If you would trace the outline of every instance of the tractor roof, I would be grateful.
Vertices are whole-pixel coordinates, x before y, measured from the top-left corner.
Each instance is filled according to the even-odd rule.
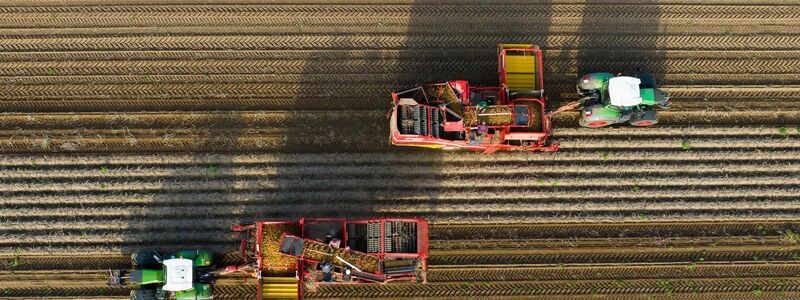
[[[642,99],[639,86],[641,82],[639,78],[624,76],[610,78],[608,82],[608,87],[610,102],[611,105],[622,107],[629,107],[638,105],[642,103]]]
[[[193,263],[191,259],[178,258],[173,259],[168,259],[163,261],[164,269],[165,274],[164,274],[166,283],[162,288],[166,291],[183,291],[193,288]]]

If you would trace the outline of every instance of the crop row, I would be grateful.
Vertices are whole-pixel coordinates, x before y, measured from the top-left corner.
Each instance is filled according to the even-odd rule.
[[[43,51],[27,52],[3,52],[0,62],[47,62],[64,63],[74,61],[85,61],[88,65],[98,61],[109,61],[109,65],[121,61],[148,61],[155,64],[160,61],[195,61],[196,64],[242,60],[271,60],[284,62],[283,66],[289,66],[293,63],[304,67],[306,61],[317,59],[324,61],[347,60],[360,60],[391,65],[398,61],[434,64],[438,62],[457,61],[462,60],[488,67],[496,64],[495,48],[454,48],[444,52],[437,49],[354,49],[344,48],[330,51],[311,51],[292,49],[271,50],[267,49],[230,51],[220,50],[165,51],[132,49],[120,52],[110,51],[70,51],[48,52]],[[789,50],[758,51],[754,50],[734,50],[730,49],[725,51],[664,49],[662,50],[625,48],[627,49],[615,49],[611,52],[606,49],[543,49],[544,56],[548,58],[543,62],[545,68],[551,68],[555,64],[567,63],[574,64],[580,59],[582,63],[602,62],[625,63],[637,60],[644,69],[657,69],[666,62],[683,61],[689,67],[695,61],[709,61],[708,67],[717,67],[713,60],[726,60],[732,64],[741,64],[765,62],[769,61],[774,64],[771,68],[780,68],[784,64],[794,64],[800,57],[800,52]],[[741,57],[748,57],[753,61],[743,61]],[[558,69],[554,68],[551,73],[558,73]],[[311,77],[315,74],[305,74]]]
[[[341,131],[384,131],[386,126],[386,110],[346,111],[241,111],[219,112],[198,111],[165,113],[161,112],[93,113],[4,113],[0,123],[4,128],[2,135],[36,136],[42,134],[72,136],[123,136],[135,133],[157,135],[164,135],[173,132],[212,132],[218,130],[257,132],[266,130],[273,131],[287,130],[316,132],[336,128]],[[660,118],[661,125],[653,128],[613,127],[599,131],[582,129],[560,123],[573,122],[574,112],[556,116],[554,132],[556,136],[596,135],[627,136],[767,136],[786,137],[799,135],[796,124],[800,120],[796,113],[790,110],[766,112],[758,111],[670,111],[662,112]],[[779,126],[764,126],[778,121]],[[723,126],[707,127],[696,125],[713,125]]]
[[[354,55],[343,49],[337,57],[324,57],[332,54],[321,54],[321,58],[288,57],[264,51],[262,57],[248,57],[248,52],[239,55],[247,56],[236,60],[236,54],[212,54],[218,60],[178,60],[173,58],[176,54],[164,56],[150,60],[103,60],[108,54],[96,53],[93,61],[35,61],[42,54],[31,53],[28,61],[16,61],[11,57],[0,56],[0,75],[30,77],[2,78],[1,83],[42,84],[87,83],[156,82],[169,83],[196,82],[233,83],[237,80],[243,82],[304,83],[308,84],[352,81],[359,84],[371,82],[393,82],[397,84],[414,84],[408,80],[433,80],[438,76],[469,70],[474,74],[464,74],[472,81],[488,83],[497,81],[497,74],[488,71],[496,66],[496,58],[490,54],[479,57],[469,53],[460,56],[434,57],[430,60],[422,60],[418,57],[366,57]],[[725,75],[730,80],[745,81],[744,73],[750,72],[747,76],[762,75],[749,80],[760,78],[768,82],[784,82],[764,76],[794,75],[798,64],[795,60],[780,57],[749,60],[737,60],[725,57],[703,58],[663,57],[656,63],[638,53],[631,53],[638,57],[602,59],[581,57],[580,68],[575,58],[566,53],[566,57],[550,56],[545,51],[546,59],[543,63],[543,72],[548,75],[547,80],[560,83],[571,83],[577,74],[589,69],[611,68],[625,70],[634,69],[638,67],[653,69],[659,79],[675,84],[696,79],[702,80],[693,84],[704,83],[708,84],[707,77],[719,79]],[[425,74],[409,73],[414,68],[432,70]],[[329,73],[336,70],[342,74]],[[424,56],[424,51],[415,51]]]
[[[747,186],[774,187],[793,187],[800,184],[800,178],[791,175],[785,176],[771,174],[717,175],[708,174],[700,180],[695,176],[664,176],[637,174],[621,174],[614,176],[591,178],[562,177],[548,178],[531,174],[516,174],[511,176],[500,175],[469,180],[454,175],[431,174],[423,177],[394,180],[395,176],[374,176],[368,179],[356,178],[274,178],[236,179],[180,180],[169,179],[149,180],[116,180],[86,181],[81,180],[0,182],[0,190],[6,193],[30,193],[54,191],[61,192],[139,192],[144,193],[154,191],[174,192],[227,191],[276,191],[302,187],[306,191],[356,190],[369,191],[388,191],[441,190],[445,195],[448,190],[462,189],[473,190],[555,189],[580,189],[593,188],[622,189],[629,190],[634,187],[647,188],[673,188],[684,187],[688,189]]]
[[[97,133],[93,135],[86,135],[82,133],[66,136],[50,136],[49,134],[8,136],[6,140],[0,141],[0,152],[25,154],[34,153],[54,153],[163,152],[235,152],[268,151],[319,152],[346,151],[382,151],[392,149],[386,139],[378,132],[371,134],[367,131],[349,133],[344,131],[336,132],[332,128],[325,133],[306,135],[300,132],[288,135],[274,134],[259,135],[224,131],[194,131],[190,134],[177,134],[167,133],[163,135],[131,134],[105,137]],[[616,137],[572,138],[555,136],[553,140],[560,142],[562,151],[586,151],[687,150],[722,150],[733,151],[742,149],[751,150],[794,150],[800,148],[800,140],[793,138],[784,138],[779,135],[760,137],[680,138],[650,138],[646,136],[630,137]]]
[[[678,263],[674,264],[644,264],[606,265],[574,265],[550,266],[514,266],[510,267],[496,266],[479,267],[471,266],[432,266],[428,271],[428,279],[433,282],[488,281],[534,281],[557,280],[620,280],[643,279],[706,278],[755,277],[778,277],[791,276],[800,270],[800,266],[793,264],[786,264],[740,263],[732,264],[722,263],[718,264],[712,263]]]
[[[228,178],[243,179],[256,179],[301,178],[330,179],[341,178],[360,179],[393,176],[408,178],[412,176],[421,178],[435,176],[439,178],[458,177],[483,177],[488,178],[504,176],[513,177],[536,174],[539,179],[562,178],[573,176],[592,177],[616,177],[630,175],[659,175],[668,176],[680,174],[707,175],[747,175],[764,174],[780,175],[800,172],[800,164],[790,162],[702,163],[648,163],[624,164],[602,161],[597,163],[561,165],[545,170],[541,164],[525,163],[510,166],[501,164],[481,166],[451,165],[453,166],[406,165],[402,168],[389,169],[384,166],[361,166],[345,165],[336,167],[321,165],[293,165],[225,166],[196,164],[169,167],[159,166],[103,166],[98,168],[76,167],[36,168],[28,166],[23,167],[0,169],[0,177],[7,181],[19,182],[23,180],[60,180],[97,179],[117,181],[127,179],[158,179],[165,180],[176,179],[207,178],[224,179]]]
[[[106,167],[118,166],[123,167],[197,165],[231,166],[236,165],[256,165],[260,166],[273,165],[277,167],[286,166],[318,165],[323,166],[368,166],[378,165],[413,166],[420,165],[439,166],[443,169],[457,166],[468,165],[477,168],[489,165],[516,165],[535,164],[548,167],[553,164],[588,164],[605,162],[610,163],[704,163],[709,164],[735,162],[739,163],[778,162],[788,163],[800,161],[800,152],[782,150],[770,151],[687,151],[663,152],[656,155],[646,151],[629,150],[610,153],[602,151],[580,151],[558,152],[554,155],[540,155],[524,152],[501,152],[490,155],[467,152],[427,152],[424,156],[415,152],[399,151],[376,153],[256,153],[230,154],[209,153],[187,154],[182,153],[162,154],[90,154],[74,155],[57,153],[42,155],[0,155],[0,166],[8,168],[52,168],[61,166]]]
[[[793,214],[800,202],[799,201],[719,201],[696,203],[682,203],[678,202],[654,203],[647,201],[638,202],[582,203],[565,203],[543,205],[539,203],[513,203],[439,204],[435,202],[428,202],[416,204],[396,204],[386,203],[366,205],[362,204],[351,204],[346,201],[328,201],[329,205],[323,206],[316,204],[287,204],[277,205],[241,204],[208,206],[204,205],[186,205],[178,207],[113,206],[82,208],[67,207],[54,209],[28,208],[23,210],[8,208],[0,209],[5,223],[9,220],[30,220],[45,221],[52,218],[111,219],[134,220],[144,218],[180,218],[185,219],[215,217],[227,217],[238,218],[256,215],[265,218],[336,217],[394,216],[399,217],[413,216],[429,218],[437,222],[452,222],[461,219],[478,219],[485,218],[485,222],[498,222],[529,218],[542,218],[541,222],[547,222],[557,218],[579,218],[584,217],[588,220],[607,218],[614,221],[635,220],[690,220],[696,218],[701,221],[706,214],[712,219],[728,216],[738,216],[743,219],[754,219],[767,216],[782,219]],[[333,213],[329,206],[339,207]]]

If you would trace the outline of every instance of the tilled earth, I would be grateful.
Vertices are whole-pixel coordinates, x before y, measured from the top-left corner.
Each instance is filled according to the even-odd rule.
[[[228,232],[231,225],[262,219],[399,216],[428,218],[432,222],[429,285],[325,286],[306,296],[334,298],[408,298],[697,299],[790,299],[800,297],[800,216],[800,8],[792,1],[778,0],[550,1],[353,0],[332,4],[315,0],[276,0],[268,4],[247,0],[121,0],[35,1],[7,0],[0,5],[0,297],[125,297],[127,290],[104,287],[105,269],[127,267],[126,254],[138,249],[207,248],[223,254],[237,250],[239,237]],[[449,153],[391,147],[388,142],[389,91],[427,82],[466,79],[474,85],[497,85],[495,46],[499,43],[535,43],[544,50],[545,88],[551,109],[575,99],[574,81],[581,73],[640,70],[652,73],[673,99],[672,109],[661,113],[659,125],[649,128],[616,127],[594,130],[579,128],[575,111],[556,117],[552,139],[561,142],[559,153]],[[236,278],[220,281],[217,296],[223,299],[256,298],[255,287]],[[234,262],[229,253],[220,263]]]

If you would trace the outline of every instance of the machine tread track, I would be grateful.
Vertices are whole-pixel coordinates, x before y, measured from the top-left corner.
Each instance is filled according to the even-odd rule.
[[[670,280],[666,282],[662,280],[636,280],[626,281],[621,284],[616,281],[580,281],[518,282],[490,282],[430,283],[426,285],[408,284],[380,285],[328,285],[320,287],[317,291],[307,293],[306,298],[363,298],[384,297],[388,295],[395,297],[467,297],[556,295],[594,294],[606,295],[637,294],[697,293],[739,292],[752,292],[754,286],[761,286],[764,291],[775,292],[779,291],[790,292],[800,291],[800,282],[795,277],[766,279],[758,278],[741,278],[705,280],[697,279],[680,279]]]
[[[618,280],[695,278],[699,279],[703,278],[756,277],[764,278],[773,277],[792,277],[800,271],[800,266],[788,264],[701,264],[637,265],[630,264],[610,265],[570,265],[558,267],[554,266],[520,266],[502,267],[466,265],[453,267],[433,265],[428,271],[428,279],[432,282],[461,282],[465,281],[484,282],[523,281],[576,280]]]
[[[288,34],[271,36],[257,35],[198,35],[157,36],[147,35],[112,36],[59,36],[55,38],[11,38],[0,40],[0,51],[109,50],[143,49],[152,50],[219,50],[235,48],[245,50],[266,49],[340,49],[345,48],[390,49],[450,48],[456,45],[466,48],[492,47],[501,42],[525,40],[539,45],[545,49],[568,49],[575,46],[576,35],[560,34],[532,37],[528,34],[508,34],[502,35],[490,34],[476,35],[465,41],[463,37],[446,34],[423,34],[411,37],[407,34],[363,34],[345,35],[323,34]],[[631,49],[664,49],[666,45],[675,45],[669,49],[729,50],[786,50],[800,48],[800,36],[790,35],[673,35],[651,36],[627,35],[609,35],[584,40],[579,45],[584,48],[612,48],[623,43]]]

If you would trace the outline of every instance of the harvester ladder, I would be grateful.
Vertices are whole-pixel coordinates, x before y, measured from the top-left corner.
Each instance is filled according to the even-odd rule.
[[[262,299],[298,299],[298,280],[293,277],[268,277],[262,279],[262,288],[261,286]]]

